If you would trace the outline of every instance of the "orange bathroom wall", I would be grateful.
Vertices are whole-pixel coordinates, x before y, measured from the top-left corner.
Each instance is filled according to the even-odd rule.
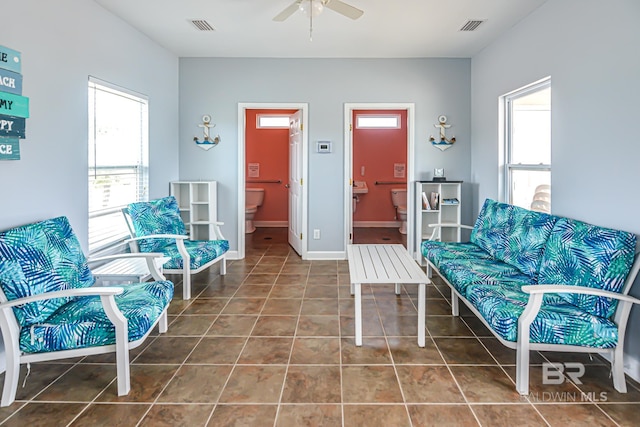
[[[286,186],[289,176],[289,128],[263,129],[257,129],[257,119],[259,114],[292,114],[297,110],[269,110],[247,109],[246,113],[245,146],[245,176],[247,188],[265,188],[264,203],[256,213],[253,221],[288,222],[288,192]],[[259,163],[259,177],[249,177],[249,163]],[[251,180],[280,180],[280,183],[252,183]]]
[[[366,181],[368,188],[368,193],[359,195],[356,211],[353,215],[353,221],[385,222],[395,221],[396,212],[391,201],[391,188],[406,188],[407,176],[407,110],[354,110],[352,120],[354,124],[353,135],[353,181]],[[387,114],[400,114],[400,127],[396,129],[363,129],[356,126],[356,118],[357,114],[370,114],[374,115]],[[404,178],[394,177],[394,164],[405,164]],[[375,185],[375,181],[394,182],[395,184]],[[364,177],[360,172],[364,165]]]

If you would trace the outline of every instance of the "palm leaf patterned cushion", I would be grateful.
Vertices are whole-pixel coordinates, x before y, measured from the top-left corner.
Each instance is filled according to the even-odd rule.
[[[81,247],[66,217],[59,217],[12,229],[0,233],[0,285],[7,299],[12,300],[32,295],[69,289],[93,286],[95,280],[89,269]],[[43,321],[71,298],[59,298],[29,303],[12,309],[20,326],[27,326]]]
[[[197,269],[204,265],[210,261],[223,255],[229,248],[229,242],[226,240],[199,241],[184,240],[185,247],[190,256],[190,269]],[[165,255],[172,258],[163,265],[164,269],[170,270],[175,269],[180,271],[183,267],[183,259],[179,252],[175,243],[172,243],[159,250]]]
[[[561,218],[556,223],[546,245],[541,263],[538,281],[541,284],[560,284],[590,287],[615,292],[621,292],[625,280],[632,266],[636,244],[636,235],[629,233],[597,226],[567,218]],[[617,301],[607,298],[588,295],[568,294],[560,294],[561,298],[593,315],[608,318],[613,315]]]
[[[462,258],[468,258],[472,257],[475,259],[479,258],[492,259],[491,255],[473,243],[469,242],[464,243],[433,241],[427,240],[422,242],[421,247],[421,251],[422,255],[432,262],[435,266],[439,268],[441,262],[453,259]]]
[[[476,222],[471,234],[471,241],[489,253],[496,259],[507,263],[515,267],[528,276],[535,278],[546,242],[558,217],[525,209],[515,206],[487,199]]]
[[[177,201],[174,196],[167,197],[147,202],[138,202],[129,204],[127,208],[135,230],[136,237],[141,237],[159,234],[168,234],[187,235],[184,223],[181,218]],[[175,244],[174,239],[143,239],[138,241],[138,245],[141,252],[161,252],[163,248],[170,244]]]
[[[462,259],[451,259],[446,262],[443,262],[439,270],[456,289],[462,296],[466,296],[468,287],[473,284],[482,284],[499,285],[505,283],[514,283],[520,285],[532,284],[532,279],[524,274],[514,267],[508,264],[495,260],[483,258],[470,258]]]
[[[608,319],[592,315],[557,296],[551,295],[544,299],[540,311],[530,326],[530,342],[537,343],[558,344],[584,346],[598,348],[612,348],[616,346],[618,338],[617,325]],[[524,310],[528,300],[528,294],[522,292],[519,285],[515,283],[506,283],[499,285],[474,284],[467,288],[467,299],[472,303],[495,332],[507,341],[516,342],[517,338],[518,319]]]
[[[77,297],[72,301],[62,306],[45,321],[22,329],[19,337],[21,350],[28,353],[37,353],[115,344],[115,329],[103,310],[99,296]],[[128,322],[128,338],[130,342],[144,337],[168,305],[173,296],[174,286],[169,280],[125,285],[123,293],[115,296],[116,304]]]

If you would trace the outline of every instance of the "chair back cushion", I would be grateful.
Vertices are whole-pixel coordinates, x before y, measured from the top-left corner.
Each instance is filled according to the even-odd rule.
[[[139,202],[128,204],[128,211],[137,237],[140,237],[159,234],[170,234],[187,235],[184,223],[180,216],[177,200],[174,196],[167,197],[147,202]],[[138,245],[141,252],[161,252],[162,248],[170,244],[175,244],[173,239],[143,239],[138,241]]]
[[[633,263],[637,237],[632,233],[596,226],[568,218],[560,218],[555,224],[546,245],[539,272],[538,284],[561,284],[590,287],[613,292],[621,292],[626,278]],[[588,295],[568,294],[559,294],[562,299],[594,315],[609,318],[615,311],[616,301],[608,298]]]
[[[28,296],[74,288],[80,288],[92,286],[95,280],[89,269],[81,247],[66,217],[59,217],[5,231],[0,233],[0,285],[7,299],[12,300]],[[61,306],[72,298],[59,298],[35,302],[12,308],[20,326],[27,326],[44,321]]]
[[[531,211],[520,207],[487,199],[479,215],[471,234],[470,240],[495,258],[513,266],[531,278],[537,277],[538,269],[546,242],[558,217],[543,213]]]

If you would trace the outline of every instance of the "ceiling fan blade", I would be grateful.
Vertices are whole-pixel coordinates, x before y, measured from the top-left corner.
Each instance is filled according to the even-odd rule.
[[[352,19],[357,19],[363,15],[363,11],[352,6],[339,0],[328,0],[324,5],[325,7]]]
[[[281,22],[285,20],[295,13],[299,8],[299,3],[300,5],[301,0],[296,0],[290,5],[277,15],[273,18],[273,21]]]

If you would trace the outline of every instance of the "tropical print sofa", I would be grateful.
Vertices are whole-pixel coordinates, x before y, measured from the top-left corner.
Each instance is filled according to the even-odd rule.
[[[0,232],[0,322],[6,353],[7,367],[1,405],[6,406],[15,399],[20,364],[115,351],[118,364],[118,391],[121,396],[129,392],[128,350],[142,343],[157,323],[163,333],[167,328],[167,308],[173,296],[173,283],[165,280],[126,285],[122,287],[107,287],[93,286],[95,281],[85,256],[67,218],[59,217]],[[164,278],[156,272],[158,280]]]
[[[636,235],[626,232],[597,226],[576,220],[533,211],[487,199],[472,229],[469,242],[459,243],[427,240],[421,243],[421,252],[430,267],[452,288],[453,315],[458,315],[458,299],[462,300],[484,323],[503,344],[517,350],[517,389],[522,394],[528,394],[528,349],[558,351],[589,351],[612,354],[616,390],[626,392],[623,365],[624,332],[631,305],[639,301],[627,295],[640,267],[636,250]]]
[[[132,250],[143,252],[158,252],[170,258],[164,266],[164,272],[169,273],[183,273],[183,299],[188,300],[191,296],[191,276],[207,268],[215,263],[220,262],[220,274],[224,275],[226,271],[226,262],[225,255],[229,248],[229,242],[225,240],[219,228],[220,223],[213,224],[216,236],[210,240],[189,240],[184,222],[181,217],[177,201],[174,195],[146,202],[130,203],[124,211],[131,234]]]

